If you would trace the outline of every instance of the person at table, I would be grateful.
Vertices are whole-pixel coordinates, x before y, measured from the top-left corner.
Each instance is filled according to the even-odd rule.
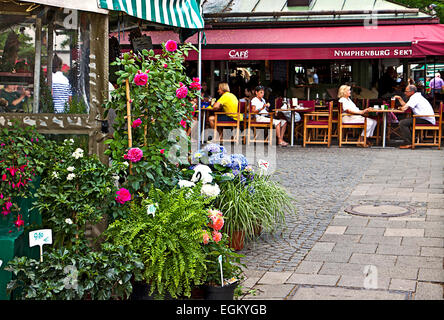
[[[410,107],[414,115],[422,115],[425,117],[420,117],[416,118],[416,124],[431,124],[435,125],[436,121],[435,122],[434,112],[433,108],[426,98],[424,98],[415,85],[408,85],[405,90],[405,95],[408,100],[406,103],[401,96],[395,94],[394,98],[402,105],[398,109],[405,111]],[[412,135],[413,117],[409,118],[405,118],[399,122],[400,130],[401,135],[405,143],[398,148],[404,149],[408,149],[412,147]]]
[[[228,114],[219,114],[217,120],[220,121],[237,121],[238,106],[239,102],[236,96],[230,92],[230,89],[228,83],[220,83],[218,87],[218,91],[220,98],[213,104],[212,109],[213,111],[218,112],[222,111]],[[215,115],[211,115],[209,118],[209,122],[212,129],[215,125]],[[243,121],[243,116],[241,113],[239,121]]]
[[[351,87],[347,85],[342,85],[338,91],[338,95],[339,101],[342,105],[343,112],[348,113],[352,115],[344,115],[342,119],[342,123],[364,123],[365,119],[364,116],[368,115],[369,109],[371,108],[367,108],[361,111],[350,98],[351,94]],[[363,142],[365,133],[367,137],[373,136],[373,134],[377,124],[376,120],[367,117],[367,123],[366,132],[363,130],[359,139],[359,141]],[[371,144],[368,142],[364,147],[367,147]]]
[[[53,68],[54,72],[52,76],[52,92],[54,107],[54,113],[64,113],[66,104],[72,101],[72,92],[70,84],[68,78],[63,74],[62,69],[63,62],[61,58],[56,54],[55,54],[53,58]]]
[[[2,99],[2,103],[1,105],[4,112],[14,112],[23,111],[23,105],[26,100],[31,96],[30,91],[23,88],[19,92],[18,85],[6,85],[4,89],[0,90],[0,99]]]
[[[264,96],[264,86],[257,86],[255,89],[256,96],[251,101],[251,112],[256,113],[260,113],[255,115],[255,121],[258,122],[265,123],[270,122],[270,118],[268,112],[268,107],[271,105],[265,101]],[[278,146],[285,147],[289,144],[284,140],[284,136],[286,129],[287,125],[287,121],[282,119],[273,119],[273,125],[276,129],[276,134],[278,141]]]

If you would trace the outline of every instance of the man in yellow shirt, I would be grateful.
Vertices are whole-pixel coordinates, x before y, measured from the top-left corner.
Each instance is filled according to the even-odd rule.
[[[231,114],[225,115],[227,114],[218,115],[218,121],[233,121],[237,120],[238,114],[238,100],[236,96],[230,92],[230,89],[227,83],[220,83],[218,87],[218,93],[222,96],[214,104],[211,108],[215,111],[220,111],[221,108],[223,112]],[[214,129],[215,121],[215,116],[213,115],[209,117],[210,127]],[[243,121],[243,116],[244,115],[240,114],[240,121]]]

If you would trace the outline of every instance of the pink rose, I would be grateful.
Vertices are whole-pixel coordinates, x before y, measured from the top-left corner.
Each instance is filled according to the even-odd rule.
[[[116,192],[117,196],[115,199],[118,203],[122,204],[126,202],[131,200],[131,196],[130,192],[126,189],[125,188],[121,188]]]
[[[222,234],[221,233],[217,231],[213,231],[212,234],[213,239],[217,244],[220,240],[221,242],[222,236]]]
[[[134,120],[131,126],[133,127],[131,128],[134,128],[139,127],[142,123],[141,119],[139,118],[135,120]]]
[[[195,90],[200,90],[201,88],[201,84],[200,86],[199,82],[192,82],[190,85],[190,89]]]
[[[170,52],[173,52],[177,50],[177,43],[173,40],[168,40],[165,45],[166,50]]]
[[[220,217],[216,217],[213,221],[212,225],[210,226],[216,231],[217,231],[221,230],[224,224],[224,220],[223,218],[219,216]]]
[[[180,125],[184,127],[182,128],[186,128],[187,123],[186,122],[186,121],[182,119],[180,122]]]
[[[203,233],[203,242],[205,245],[209,243],[210,237],[210,236],[206,230],[204,230]]]
[[[127,154],[124,155],[124,159],[130,160],[132,162],[136,162],[140,161],[143,156],[143,152],[141,149],[137,148],[130,148],[132,149],[128,150]]]
[[[166,149],[160,149],[160,153],[163,154],[164,154],[165,150]]]
[[[166,68],[168,67],[168,64],[164,64],[163,67]]]
[[[148,75],[145,73],[139,73],[137,74],[136,74],[134,79],[134,83],[139,86],[145,86],[148,80]]]
[[[176,90],[176,94],[177,98],[182,99],[186,97],[188,93],[188,90],[186,86],[182,86]]]

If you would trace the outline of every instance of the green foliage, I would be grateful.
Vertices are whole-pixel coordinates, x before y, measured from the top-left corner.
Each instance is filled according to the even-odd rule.
[[[251,182],[245,184],[239,176],[232,180],[220,184],[221,191],[219,196],[214,199],[213,205],[223,212],[227,220],[224,227],[225,232],[230,235],[235,231],[244,231],[246,239],[253,239],[255,235],[255,230],[259,225],[267,231],[273,232],[277,227],[285,225],[285,213],[295,213],[295,208],[292,203],[292,199],[278,183],[272,181],[266,176],[255,175]]]
[[[2,212],[1,217],[11,218],[11,212],[18,212],[19,210],[16,202],[19,197],[24,198],[31,196],[30,191],[31,182],[44,171],[45,164],[41,159],[40,153],[43,137],[36,131],[34,127],[20,125],[18,121],[14,121],[10,127],[5,127],[0,130],[0,161],[0,208]],[[7,211],[6,207],[8,203],[12,203],[12,207]]]
[[[123,161],[123,157],[129,148],[127,116],[127,101],[125,81],[129,80],[129,87],[131,103],[131,121],[138,119],[142,121],[141,125],[131,129],[132,135],[132,147],[140,148],[143,152],[143,157],[141,161],[132,164],[132,175],[128,175],[127,181],[121,186],[129,189],[132,195],[141,192],[146,195],[151,187],[167,190],[175,186],[177,182],[178,165],[188,162],[187,157],[178,158],[176,154],[188,154],[188,143],[183,146],[176,141],[188,141],[188,137],[180,122],[191,118],[192,106],[191,100],[197,96],[197,91],[189,88],[186,98],[179,99],[175,94],[181,83],[188,87],[192,81],[186,76],[184,64],[185,58],[189,51],[196,49],[190,44],[185,44],[173,52],[169,52],[164,49],[162,53],[155,55],[153,50],[143,50],[141,54],[126,53],[111,65],[119,67],[117,84],[120,86],[112,92],[112,100],[106,103],[105,110],[114,109],[117,114],[113,125],[115,129],[113,138],[104,142],[110,146],[106,153],[116,161]],[[147,85],[138,85],[133,81],[139,72],[147,74],[148,80]]]
[[[121,247],[108,244],[103,244],[100,251],[92,251],[84,247],[79,253],[78,248],[70,250],[65,248],[53,249],[44,254],[43,263],[26,257],[16,257],[9,262],[5,270],[13,272],[15,278],[8,283],[7,289],[9,293],[14,292],[14,299],[48,300],[69,300],[90,299],[95,300],[128,299],[132,291],[131,280],[133,276],[137,279],[141,277],[143,266],[137,254],[128,251]]]
[[[111,224],[104,234],[106,240],[135,252],[139,254],[145,266],[143,277],[150,287],[150,293],[162,297],[168,293],[174,298],[181,296],[190,296],[193,287],[202,283],[205,278],[205,254],[201,247],[202,241],[202,229],[206,222],[206,206],[209,202],[193,189],[184,189],[175,189],[165,193],[158,189],[153,189],[149,192],[149,196],[138,204],[133,201],[131,205],[131,213],[128,218],[118,220]],[[150,203],[156,205],[157,209],[154,215],[147,215],[147,207]]]
[[[87,107],[82,98],[76,95],[74,95],[71,101],[67,102],[65,106],[65,113],[72,114],[86,114],[87,112]]]
[[[413,8],[417,8],[425,11],[425,12],[430,14],[431,13],[424,9],[429,6],[431,4],[436,4],[437,6],[435,9],[436,13],[440,20],[440,23],[444,23],[444,2],[441,0],[434,0],[436,1],[430,0],[392,0],[392,2]]]
[[[114,175],[115,168],[110,168],[99,161],[96,155],[87,156],[81,148],[74,149],[73,140],[66,140],[61,144],[50,143],[45,150],[48,166],[42,178],[40,186],[35,195],[36,200],[35,206],[42,216],[44,226],[52,229],[55,235],[54,246],[59,248],[72,246],[75,242],[84,241],[85,226],[87,223],[96,224],[105,216],[111,213],[112,208],[119,205],[114,201],[116,190]]]

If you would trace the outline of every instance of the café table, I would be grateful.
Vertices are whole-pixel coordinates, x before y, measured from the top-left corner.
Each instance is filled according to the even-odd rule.
[[[275,113],[280,112],[290,111],[291,115],[291,135],[290,146],[294,146],[294,126],[295,112],[303,113],[311,111],[313,111],[313,108],[305,108],[293,107],[295,108],[283,109],[274,109]]]
[[[202,145],[204,143],[205,135],[205,129],[206,117],[207,113],[213,110],[212,106],[207,106],[203,105],[201,106],[202,114],[202,120],[201,141]],[[197,113],[199,113],[199,110],[194,111]]]
[[[383,117],[383,135],[382,148],[385,148],[386,146],[386,136],[387,118],[387,114],[391,112],[394,113],[403,113],[405,112],[397,109],[377,109],[371,108],[370,107],[369,112],[380,113],[382,113]]]

